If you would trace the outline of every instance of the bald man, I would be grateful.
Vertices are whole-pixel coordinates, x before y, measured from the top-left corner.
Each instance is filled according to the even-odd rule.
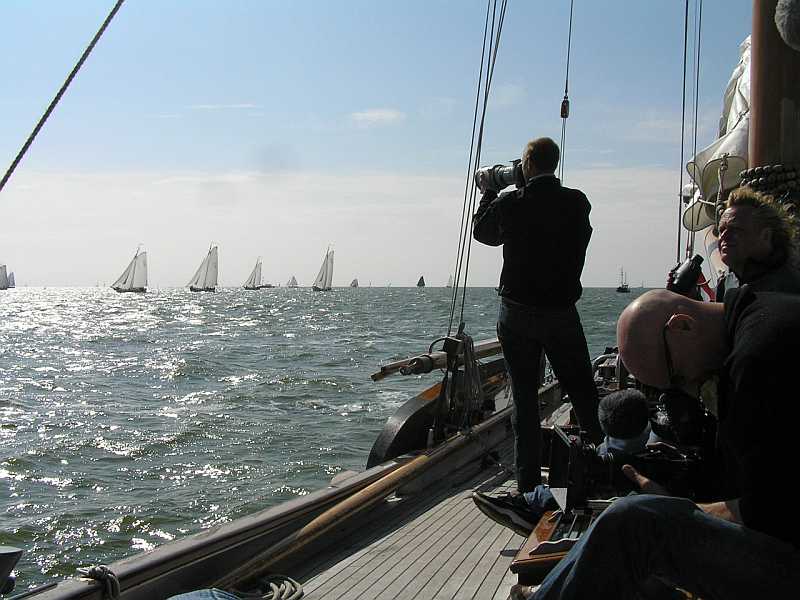
[[[726,457],[726,489],[719,501],[699,505],[687,499],[667,497],[662,487],[625,466],[625,473],[640,485],[644,494],[617,501],[593,525],[532,596],[536,599],[571,599],[601,597],[630,598],[648,597],[643,587],[655,577],[707,599],[796,598],[800,589],[800,519],[795,518],[793,499],[786,495],[785,482],[795,473],[786,469],[800,458],[794,435],[787,435],[785,429],[798,426],[800,410],[795,374],[800,356],[800,296],[755,291],[745,286],[727,293],[724,304],[697,302],[664,290],[649,291],[630,304],[618,319],[617,334],[621,359],[639,381],[656,387],[695,390],[708,375],[720,374],[720,409],[719,436],[721,448]]]

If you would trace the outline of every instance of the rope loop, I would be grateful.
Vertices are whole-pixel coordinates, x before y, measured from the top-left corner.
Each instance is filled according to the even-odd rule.
[[[250,592],[243,592],[236,590],[232,591],[243,599],[252,600],[299,600],[304,596],[304,591],[301,584],[289,576],[275,574],[261,578],[258,582],[258,591]]]
[[[120,597],[120,585],[117,577],[111,569],[104,565],[94,565],[94,566],[76,569],[83,577],[97,581],[103,586],[103,599],[116,600]]]

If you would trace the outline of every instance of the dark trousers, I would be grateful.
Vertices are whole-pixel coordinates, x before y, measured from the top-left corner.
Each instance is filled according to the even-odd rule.
[[[541,481],[541,434],[538,395],[538,390],[541,384],[539,367],[542,350],[546,354],[556,376],[572,403],[581,428],[588,432],[591,441],[598,441],[602,437],[597,414],[598,394],[593,379],[586,340],[576,307],[542,309],[522,305],[503,299],[500,308],[497,330],[511,382],[513,397],[512,423],[515,437],[515,465],[518,489],[522,492],[532,491]]]
[[[654,597],[645,586],[651,584],[653,577],[691,592],[706,600],[737,600],[797,598],[800,591],[800,552],[791,545],[751,529],[710,516],[688,499],[640,494],[619,500],[603,513],[548,576],[531,600],[581,600],[591,598],[637,599]],[[787,519],[795,517],[787,512]]]

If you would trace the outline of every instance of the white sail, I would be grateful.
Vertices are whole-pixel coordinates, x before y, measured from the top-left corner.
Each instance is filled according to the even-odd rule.
[[[321,266],[319,273],[312,284],[312,288],[319,290],[326,291],[331,289],[333,269],[333,250],[328,250]]]
[[[8,275],[8,287],[11,288],[15,288],[15,277],[14,272],[10,272]]]
[[[9,285],[7,274],[7,269],[6,265],[0,265],[0,290],[8,289]]]
[[[453,285],[453,278],[451,274],[448,279],[448,282],[446,287],[451,288]]]
[[[110,286],[117,291],[121,291],[142,290],[147,288],[147,256],[146,252],[140,253],[138,249],[136,253],[120,277]]]
[[[191,288],[206,290],[212,290],[217,286],[218,272],[218,246],[212,246],[205,258],[187,285]]]
[[[298,287],[298,282],[295,276],[292,276],[288,282],[287,283],[287,287]]]
[[[261,286],[261,282],[262,276],[261,272],[262,270],[262,263],[260,257],[256,262],[256,263],[250,275],[245,283],[243,287],[251,289],[255,289]]]

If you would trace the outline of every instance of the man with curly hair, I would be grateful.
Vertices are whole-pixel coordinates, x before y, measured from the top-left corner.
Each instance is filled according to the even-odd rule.
[[[800,293],[800,271],[797,266],[796,247],[796,224],[786,208],[771,197],[744,187],[731,192],[719,222],[719,246],[721,258],[741,284],[748,283],[755,291],[768,291],[790,293]]]

